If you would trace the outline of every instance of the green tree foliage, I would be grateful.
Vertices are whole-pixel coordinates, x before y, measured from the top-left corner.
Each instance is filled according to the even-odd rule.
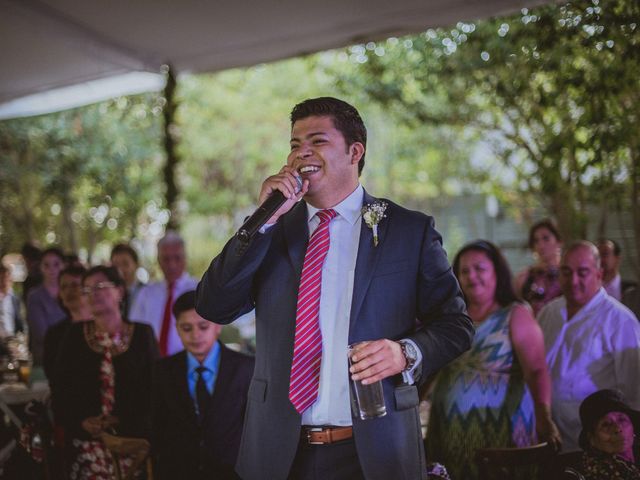
[[[22,242],[35,239],[41,243],[55,243],[75,252],[84,247],[90,257],[98,243],[104,240],[115,241],[137,235],[139,226],[145,223],[144,206],[156,197],[160,187],[156,173],[162,158],[159,142],[161,103],[154,94],[114,100],[79,109],[44,116],[0,122],[0,251],[18,250]]]
[[[486,143],[491,144],[498,160],[516,175],[495,175],[496,164],[486,166],[500,192],[514,192],[508,200],[521,207],[531,204],[532,197],[543,204],[558,220],[567,238],[585,237],[588,219],[585,214],[587,201],[613,201],[622,209],[638,204],[638,116],[640,88],[640,59],[639,36],[640,4],[633,0],[581,0],[562,5],[549,5],[509,17],[470,23],[459,23],[451,29],[432,29],[420,35],[352,48],[360,68],[342,77],[342,86],[357,84],[369,97],[382,105],[402,111],[414,125],[462,125],[475,130]],[[636,216],[636,238],[640,237],[640,225]]]
[[[288,116],[293,105],[306,98],[325,95],[338,96],[356,105],[361,112],[368,128],[367,163],[363,173],[363,185],[377,195],[385,195],[416,208],[428,209],[427,202],[445,193],[459,193],[462,184],[471,184],[463,174],[470,169],[460,167],[470,156],[463,135],[450,128],[429,127],[416,129],[406,125],[401,113],[380,107],[363,94],[357,84],[338,93],[335,71],[354,73],[354,64],[340,52],[326,52],[301,59],[295,59],[244,69],[237,69],[210,75],[186,76],[179,79],[179,105],[176,122],[182,173],[180,177],[183,195],[181,216],[186,219],[184,230],[194,273],[200,273],[242,221],[255,208],[261,184],[266,177],[275,173],[284,165],[289,151],[290,122]]]

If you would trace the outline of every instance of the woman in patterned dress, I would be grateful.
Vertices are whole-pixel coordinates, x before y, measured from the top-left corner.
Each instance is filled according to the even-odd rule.
[[[122,318],[120,304],[124,296],[124,282],[114,267],[96,266],[83,275],[83,291],[88,297],[94,321],[71,324],[62,342],[54,370],[57,400],[56,414],[65,429],[65,443],[69,455],[68,476],[72,479],[110,480],[114,476],[112,459],[100,439],[103,432],[114,433],[128,437],[147,437],[150,429],[150,398],[152,365],[159,355],[157,346],[151,326],[129,322]],[[130,458],[121,458],[121,468],[125,473],[132,462]]]
[[[441,371],[435,381],[426,441],[427,455],[430,461],[436,461],[445,465],[453,480],[469,480],[477,478],[474,457],[475,449],[486,447],[523,447],[537,442],[536,430],[541,437],[559,445],[560,434],[550,418],[550,381],[546,365],[542,333],[528,306],[517,302],[512,286],[511,275],[506,261],[498,249],[489,242],[479,240],[466,245],[455,257],[453,267],[467,301],[468,312],[476,327],[476,333],[471,349]]]

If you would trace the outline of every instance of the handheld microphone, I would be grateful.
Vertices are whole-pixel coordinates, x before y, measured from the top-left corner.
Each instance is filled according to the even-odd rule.
[[[272,193],[244,223],[236,233],[236,237],[243,242],[247,243],[256,233],[276,212],[287,200],[287,199],[281,191],[277,190]],[[302,180],[299,176],[295,176],[297,183],[296,194],[300,192],[303,184]]]

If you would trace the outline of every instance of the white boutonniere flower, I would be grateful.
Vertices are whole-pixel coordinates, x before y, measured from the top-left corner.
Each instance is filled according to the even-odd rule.
[[[363,206],[362,211],[363,218],[367,226],[372,229],[373,233],[374,246],[378,246],[378,225],[382,219],[386,217],[385,213],[384,213],[388,205],[386,202],[375,202]]]

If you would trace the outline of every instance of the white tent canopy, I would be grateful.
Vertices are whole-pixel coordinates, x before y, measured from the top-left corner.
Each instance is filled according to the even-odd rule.
[[[250,2],[219,0],[0,0],[0,118],[45,112],[49,103],[38,96],[16,101],[33,94],[104,79],[112,79],[119,87],[109,84],[91,84],[87,98],[78,90],[66,91],[66,101],[53,92],[47,96],[58,106],[48,107],[49,111],[97,101],[111,96],[161,88],[158,76],[162,64],[169,64],[179,72],[203,72],[256,64],[376,39],[416,32],[432,27],[511,12],[545,2],[542,0],[392,0],[266,0]],[[134,72],[145,72],[153,74],[140,77],[122,76]]]

